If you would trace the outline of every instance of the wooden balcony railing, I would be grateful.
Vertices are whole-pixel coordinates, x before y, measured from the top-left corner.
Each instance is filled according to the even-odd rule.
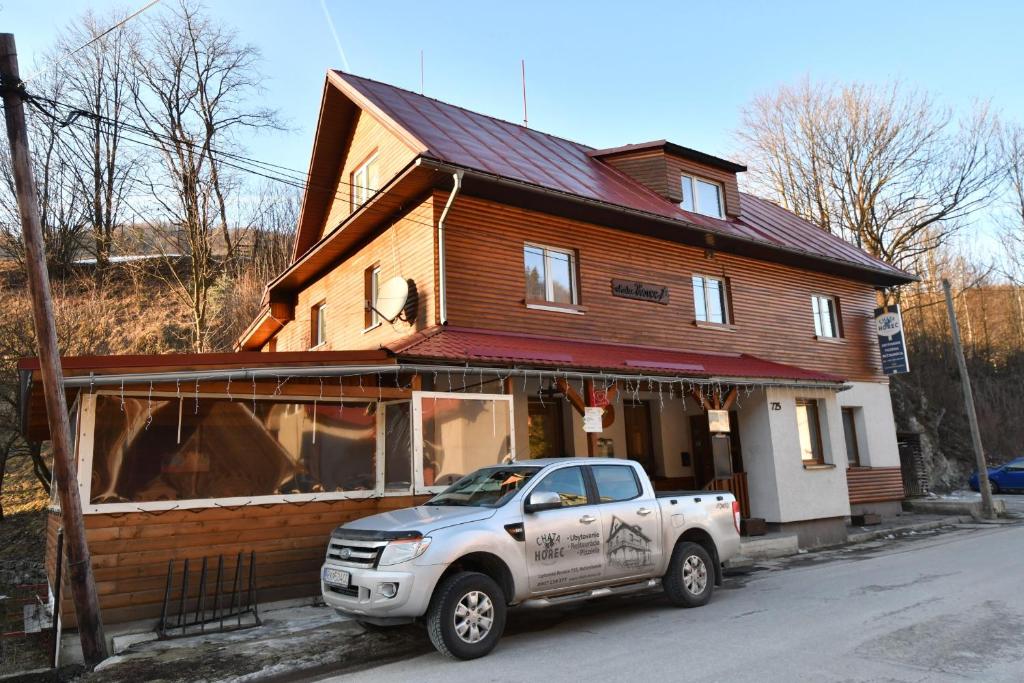
[[[750,507],[747,476],[745,472],[733,473],[730,478],[714,479],[704,486],[705,490],[723,491],[732,493],[740,504],[741,516],[745,519],[750,519]]]

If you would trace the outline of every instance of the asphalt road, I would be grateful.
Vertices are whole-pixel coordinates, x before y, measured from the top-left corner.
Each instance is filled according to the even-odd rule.
[[[1024,526],[979,526],[803,556],[763,567],[747,575],[730,577],[708,606],[694,610],[672,609],[657,595],[591,602],[571,609],[512,611],[506,636],[489,657],[469,662],[450,662],[434,652],[326,680],[376,683],[466,680],[481,681],[640,681],[718,680],[731,681],[1024,681]]]

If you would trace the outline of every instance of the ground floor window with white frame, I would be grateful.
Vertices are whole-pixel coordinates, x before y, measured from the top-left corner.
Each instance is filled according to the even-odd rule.
[[[512,396],[505,395],[432,392],[413,392],[414,459],[416,468],[417,492],[432,492],[442,490],[460,478],[482,467],[515,461],[515,441]]]

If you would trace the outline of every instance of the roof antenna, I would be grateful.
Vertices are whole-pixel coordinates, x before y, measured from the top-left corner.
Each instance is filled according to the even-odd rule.
[[[424,51],[425,50],[421,49],[420,54],[420,61],[421,91],[421,95],[425,95],[424,88]]]
[[[526,86],[525,63],[525,59],[521,60],[522,83],[523,105],[523,126],[528,128],[527,101]]]

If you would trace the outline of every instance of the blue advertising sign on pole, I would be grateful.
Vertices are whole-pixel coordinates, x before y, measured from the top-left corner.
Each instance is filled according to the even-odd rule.
[[[902,319],[898,305],[875,308],[875,320],[883,372],[887,375],[905,373],[909,372],[909,365],[906,348],[905,337],[902,326]]]

